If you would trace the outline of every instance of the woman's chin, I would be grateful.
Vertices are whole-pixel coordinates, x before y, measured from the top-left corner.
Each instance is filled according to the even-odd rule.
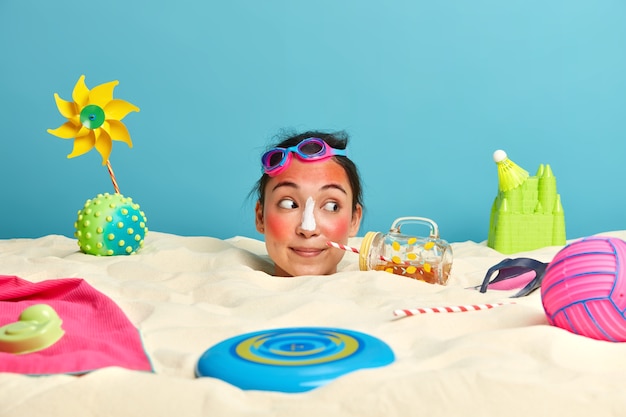
[[[289,265],[289,269],[283,269],[276,265],[275,276],[284,277],[292,277],[310,275],[329,275],[333,274],[337,271],[337,267],[332,268],[324,266],[318,265]]]

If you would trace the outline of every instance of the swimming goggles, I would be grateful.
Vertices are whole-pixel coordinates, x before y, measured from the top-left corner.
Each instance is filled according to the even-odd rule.
[[[316,161],[328,158],[334,156],[346,156],[346,150],[333,148],[323,140],[318,138],[307,138],[296,145],[288,148],[276,147],[269,150],[262,157],[262,163],[265,173],[272,177],[278,175],[289,166],[292,158],[292,153],[296,155],[301,161]]]

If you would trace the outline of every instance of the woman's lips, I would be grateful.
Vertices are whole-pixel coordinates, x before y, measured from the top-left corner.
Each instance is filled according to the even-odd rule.
[[[292,247],[291,250],[295,252],[298,255],[304,257],[313,257],[317,256],[325,250],[327,249],[325,247],[324,249],[312,248]]]

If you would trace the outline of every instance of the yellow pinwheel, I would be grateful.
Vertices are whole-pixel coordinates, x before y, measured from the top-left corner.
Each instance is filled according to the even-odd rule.
[[[47,129],[48,133],[61,138],[67,139],[74,138],[73,151],[66,157],[71,158],[82,155],[94,148],[100,153],[103,159],[103,165],[107,164],[112,148],[112,140],[125,142],[132,149],[132,142],[127,128],[121,121],[126,115],[133,111],[139,112],[139,108],[124,100],[113,98],[113,90],[118,84],[118,80],[98,85],[89,90],[84,82],[85,76],[81,75],[74,87],[72,94],[73,101],[63,100],[56,92],[54,95],[57,106],[61,115],[69,120],[56,129]]]

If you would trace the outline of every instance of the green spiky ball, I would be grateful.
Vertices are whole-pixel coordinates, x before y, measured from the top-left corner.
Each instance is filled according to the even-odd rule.
[[[78,245],[81,251],[87,254],[102,256],[125,255],[133,254],[143,246],[145,236],[148,232],[146,216],[138,204],[134,203],[130,197],[125,197],[120,194],[106,194],[99,194],[94,198],[86,201],[83,208],[78,211],[78,218],[74,225],[76,230],[74,235],[78,240]]]

